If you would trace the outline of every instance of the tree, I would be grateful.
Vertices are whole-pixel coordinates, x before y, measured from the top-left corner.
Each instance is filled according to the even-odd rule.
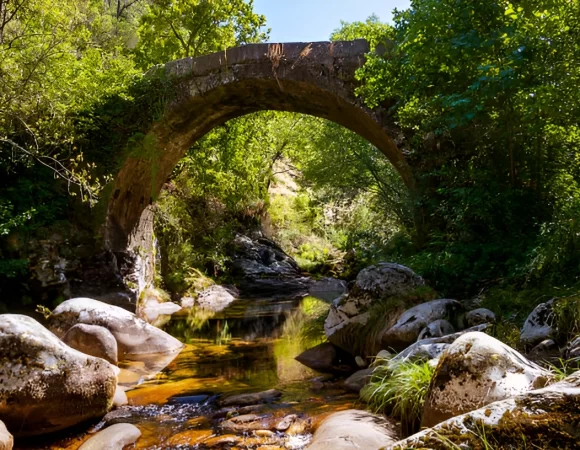
[[[530,254],[548,234],[540,230],[554,229],[553,222],[557,216],[560,224],[578,223],[576,213],[564,220],[559,211],[573,212],[563,205],[576,200],[580,179],[578,169],[580,93],[576,87],[580,81],[580,6],[577,1],[549,0],[470,2],[415,0],[409,10],[396,12],[392,46],[384,55],[370,55],[359,75],[364,84],[359,91],[369,106],[392,105],[392,113],[409,138],[412,150],[409,158],[420,171],[418,179],[423,192],[423,204],[427,209],[431,232],[430,254],[439,257],[432,267],[447,267],[457,273],[470,272],[469,279],[494,278],[529,270]],[[569,253],[568,264],[578,260]],[[573,235],[566,224],[567,236]]]
[[[139,66],[145,70],[154,65],[189,56],[194,57],[240,45],[264,40],[268,34],[262,30],[265,25],[265,16],[253,13],[253,0],[160,0],[149,5],[145,14],[141,17],[139,31],[139,41],[135,51]]]

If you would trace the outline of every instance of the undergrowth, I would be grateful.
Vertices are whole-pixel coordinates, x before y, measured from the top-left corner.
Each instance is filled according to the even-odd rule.
[[[409,435],[419,431],[423,408],[430,382],[435,370],[435,368],[427,362],[407,362],[393,363],[388,360],[382,360],[376,367],[373,372],[370,383],[361,390],[361,399],[367,403],[375,412],[386,414],[401,421],[404,434]]]

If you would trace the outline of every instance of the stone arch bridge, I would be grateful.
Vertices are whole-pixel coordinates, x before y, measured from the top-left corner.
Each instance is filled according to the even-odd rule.
[[[355,41],[333,42],[270,44],[252,44],[200,57],[177,60],[155,68],[152,73],[170,80],[173,92],[159,119],[146,131],[145,140],[154,149],[145,156],[130,156],[125,159],[115,179],[108,205],[105,229],[105,244],[112,252],[124,252],[143,245],[151,222],[151,212],[149,208],[177,163],[194,142],[212,129],[236,117],[262,110],[276,110],[303,113],[331,120],[357,133],[382,151],[398,171],[406,185],[413,191],[414,179],[402,147],[404,140],[384,108],[369,109],[354,93],[358,83],[355,77],[356,70],[363,65],[370,46],[364,39]]]

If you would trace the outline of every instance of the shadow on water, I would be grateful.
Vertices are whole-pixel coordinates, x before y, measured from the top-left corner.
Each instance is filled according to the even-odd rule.
[[[221,410],[218,405],[219,399],[232,394],[260,392],[275,388],[282,392],[282,398],[272,403],[262,405],[252,411],[276,421],[292,413],[315,421],[331,412],[351,407],[358,397],[345,392],[340,381],[323,383],[316,379],[321,375],[296,362],[294,357],[324,340],[322,324],[329,307],[328,301],[309,296],[304,298],[276,299],[238,299],[221,311],[193,309],[187,313],[176,316],[165,326],[165,330],[182,341],[186,346],[177,356],[161,357],[157,355],[138,361],[125,361],[120,366],[119,385],[128,389],[129,405],[116,409],[90,431],[94,431],[115,423],[133,423],[144,433],[134,448],[151,449],[193,448],[197,449],[228,448],[252,449],[272,442],[282,448],[303,449],[310,436],[307,430],[292,436],[277,431],[273,436],[259,438],[249,432],[227,433],[220,431],[220,423],[229,412]],[[62,439],[52,445],[21,448],[76,449],[90,435],[85,433]],[[243,414],[245,410],[241,409],[235,413]]]

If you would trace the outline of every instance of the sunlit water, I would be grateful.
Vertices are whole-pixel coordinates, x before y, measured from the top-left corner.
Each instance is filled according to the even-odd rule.
[[[20,444],[19,448],[76,449],[97,430],[114,423],[133,423],[143,432],[134,449],[257,449],[264,445],[272,445],[264,448],[303,449],[309,441],[311,428],[325,416],[332,412],[352,407],[358,397],[342,389],[342,380],[321,380],[320,375],[295,361],[293,357],[322,341],[321,323],[312,320],[328,308],[328,303],[312,296],[301,299],[260,299],[238,300],[219,313],[197,310],[175,317],[164,329],[185,343],[185,347],[169,364],[157,355],[143,361],[123,362],[118,384],[128,387],[129,405],[116,410],[99,424],[90,424],[58,437]],[[226,432],[220,426],[229,412],[218,406],[219,400],[227,395],[265,391],[274,388],[282,391],[282,397],[271,403],[230,412],[229,416],[251,412],[259,416],[266,429],[290,414],[297,414],[306,426],[289,431],[269,433],[260,431]]]

